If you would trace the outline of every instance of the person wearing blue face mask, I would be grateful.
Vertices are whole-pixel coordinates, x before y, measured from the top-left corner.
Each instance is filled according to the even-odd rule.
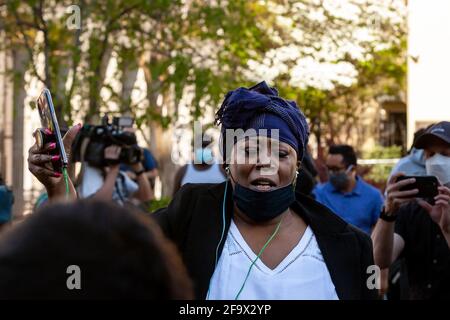
[[[193,157],[193,162],[180,167],[175,175],[172,194],[175,195],[182,186],[188,183],[220,183],[225,181],[225,173],[223,169],[215,160],[213,152],[211,147],[212,139],[209,135],[205,134],[201,137],[202,143],[201,147],[194,150]]]
[[[321,185],[318,185],[313,192],[317,201],[328,207],[346,221],[351,224],[370,234],[373,227],[377,222],[383,203],[383,196],[379,190],[365,182],[361,177],[356,174],[357,159],[355,151],[351,146],[345,145],[336,145],[330,147],[328,156],[326,161],[329,177],[329,181]]]

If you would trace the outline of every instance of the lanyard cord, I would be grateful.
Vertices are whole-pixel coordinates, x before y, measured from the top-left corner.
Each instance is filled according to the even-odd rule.
[[[277,225],[277,226],[275,230],[267,241],[262,248],[257,256],[253,261],[248,270],[247,274],[243,283],[240,289],[235,298],[237,301],[240,295],[243,290],[249,276],[252,268],[256,262],[260,257],[266,248],[278,232],[282,221],[282,218]]]
[[[64,176],[65,188],[65,194],[67,200],[69,197],[69,182],[67,168],[68,167],[64,166],[62,168],[63,178]]]

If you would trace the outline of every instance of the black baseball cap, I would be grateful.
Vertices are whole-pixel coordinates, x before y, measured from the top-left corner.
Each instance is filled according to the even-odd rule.
[[[418,149],[424,149],[428,144],[429,146],[430,139],[437,138],[449,144],[450,144],[450,121],[442,121],[428,128],[415,142],[414,147]]]

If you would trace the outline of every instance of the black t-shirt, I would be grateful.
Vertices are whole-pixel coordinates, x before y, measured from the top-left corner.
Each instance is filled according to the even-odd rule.
[[[395,233],[399,234],[405,241],[405,246],[401,255],[405,258],[408,274],[410,293],[410,299],[450,299],[450,250],[446,240],[443,235],[439,225],[433,221],[427,211],[420,207],[417,203],[413,202],[400,208],[395,226]]]

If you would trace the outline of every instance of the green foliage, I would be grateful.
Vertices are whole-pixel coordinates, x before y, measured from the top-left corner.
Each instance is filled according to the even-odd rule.
[[[167,197],[163,197],[159,200],[152,200],[149,207],[149,212],[153,212],[161,208],[167,207],[169,204],[171,200],[171,198]]]
[[[376,145],[369,151],[364,152],[363,155],[363,159],[390,159],[397,158],[401,157],[401,146],[395,146],[397,145],[387,147]]]
[[[203,105],[217,103],[225,92],[244,80],[236,75],[236,69],[244,67],[248,58],[263,47],[264,31],[256,27],[256,17],[262,6],[242,0],[228,1],[224,6],[220,1],[217,6],[201,0],[195,0],[187,4],[183,1],[165,0],[154,1],[136,0],[82,1],[76,4],[80,7],[82,18],[81,30],[69,30],[66,25],[68,15],[54,14],[63,11],[73,3],[69,1],[10,0],[0,5],[1,15],[5,20],[5,30],[11,46],[26,48],[32,57],[29,69],[54,93],[57,112],[60,118],[70,122],[74,113],[84,113],[87,120],[98,113],[101,106],[109,103],[100,99],[100,92],[103,87],[112,92],[112,88],[104,85],[104,65],[113,49],[121,61],[132,62],[136,67],[145,52],[150,52],[151,59],[145,66],[149,72],[148,83],[155,83],[149,95],[165,94],[174,85],[177,100],[181,99],[183,89],[188,85],[194,86],[195,92],[192,115],[197,118],[204,112],[203,108],[199,106],[199,100],[204,99]],[[159,122],[167,128],[167,120],[175,120],[159,116],[160,111],[151,100],[146,119]],[[221,49],[208,58],[215,64],[215,68],[202,64],[204,46]],[[43,74],[35,70],[36,58],[39,53],[45,53],[45,70]],[[83,99],[83,105],[73,107],[70,100],[77,94]],[[44,34],[44,42],[36,41],[37,32]],[[110,95],[115,99],[120,99],[117,94]],[[69,89],[63,85],[69,80]],[[131,106],[131,112],[135,113],[135,106]],[[128,41],[123,41],[123,36],[128,37]]]
[[[236,0],[231,1],[129,0],[79,1],[81,13],[81,30],[69,30],[66,25],[67,14],[55,14],[73,4],[70,0],[9,0],[0,5],[0,13],[9,46],[28,49],[31,56],[30,71],[52,90],[58,115],[69,124],[74,115],[84,114],[87,121],[98,114],[101,107],[107,109],[111,102],[116,102],[122,110],[130,111],[133,116],[138,113],[137,107],[105,83],[105,65],[113,51],[118,59],[120,68],[144,68],[146,77],[148,107],[143,115],[137,119],[138,124],[159,123],[164,129],[177,120],[176,112],[163,117],[161,107],[156,104],[156,97],[174,94],[175,102],[181,101],[185,87],[193,88],[194,96],[189,110],[194,120],[203,115],[207,106],[217,106],[227,90],[251,84],[244,74],[249,60],[262,61],[269,50],[279,47],[297,45],[303,56],[315,56],[322,46],[321,39],[339,41],[343,36],[351,39],[354,26],[344,18],[334,16],[333,12],[324,9],[325,20],[322,24],[312,20],[307,11],[323,11],[323,5],[314,1],[258,1]],[[358,120],[359,108],[378,95],[397,94],[405,89],[406,61],[406,30],[381,19],[378,40],[364,44],[369,57],[357,61],[346,55],[341,59],[354,65],[358,73],[357,83],[349,87],[337,85],[332,91],[313,87],[301,88],[292,86],[290,74],[283,72],[273,80],[282,95],[297,102],[311,120],[313,133],[333,136],[335,128],[350,126]],[[301,40],[292,35],[289,28],[277,25],[278,18],[292,18],[293,27],[303,31],[306,36]],[[44,52],[45,72],[39,75],[35,67],[36,56]],[[360,3],[362,17],[359,23],[370,26],[371,16]],[[109,101],[102,101],[100,95],[102,88],[112,93]],[[74,96],[80,96],[82,103],[77,105],[71,103]],[[38,33],[44,34],[44,41],[35,41]],[[273,10],[271,4],[281,6],[282,10]],[[378,47],[379,41],[390,45]],[[300,5],[307,9],[294,9]],[[402,41],[389,41],[393,37]]]
[[[394,146],[385,147],[377,145],[369,151],[363,153],[363,159],[394,159],[402,157],[402,147],[394,145]],[[384,184],[387,180],[392,169],[394,165],[392,164],[377,164],[371,166],[365,178],[370,181],[377,184]]]

